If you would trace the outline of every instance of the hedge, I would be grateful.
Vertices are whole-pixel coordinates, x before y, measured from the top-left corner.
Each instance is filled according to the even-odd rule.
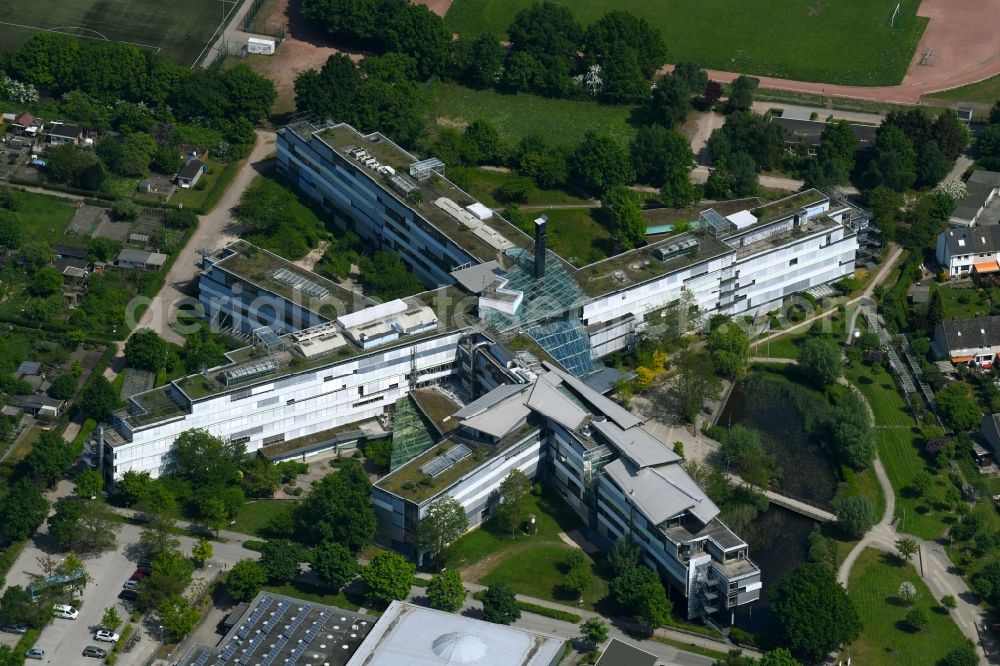
[[[2,583],[5,579],[6,574],[10,569],[23,549],[26,541],[15,541],[8,545],[0,554],[0,587],[2,587]]]
[[[557,620],[578,624],[582,621],[582,617],[574,613],[519,600],[515,600],[516,605],[520,610],[548,617]],[[478,591],[473,594],[473,598],[481,602],[485,595],[485,591]]]

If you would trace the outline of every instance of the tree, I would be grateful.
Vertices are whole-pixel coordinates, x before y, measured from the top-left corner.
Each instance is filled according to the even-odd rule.
[[[116,493],[127,506],[131,506],[140,501],[151,485],[152,481],[149,472],[138,472],[131,470],[123,472],[122,477],[117,480],[115,485]]]
[[[74,498],[62,498],[57,501],[55,514],[49,518],[49,533],[63,549],[87,553],[103,550],[114,546],[118,529],[118,518],[110,508],[101,500],[81,501]]]
[[[33,534],[47,517],[49,510],[49,503],[42,495],[38,487],[27,478],[20,478],[12,483],[9,487],[7,493],[0,501],[0,531],[12,540],[24,540]]]
[[[847,391],[840,396],[830,416],[830,428],[831,438],[829,444],[831,450],[840,460],[856,469],[864,469],[870,465],[875,456],[875,439],[873,427],[869,419],[867,406],[859,395],[852,391]]]
[[[270,582],[279,585],[289,582],[295,578],[300,572],[303,553],[301,547],[291,541],[280,539],[265,542],[261,549],[261,556],[260,563],[266,573]]]
[[[377,251],[369,257],[362,257],[359,262],[361,270],[361,281],[366,293],[385,300],[404,297],[420,291],[424,289],[424,285],[403,262],[397,254],[384,251]]]
[[[226,580],[226,589],[233,598],[240,601],[249,601],[254,598],[261,588],[267,581],[268,576],[262,566],[253,560],[244,559],[237,562],[228,573]]]
[[[420,548],[436,559],[444,554],[448,546],[458,540],[468,530],[468,520],[464,509],[460,503],[449,494],[436,500],[428,506],[424,519],[420,523],[418,529],[418,541]]]
[[[154,559],[164,553],[172,551],[180,546],[180,541],[171,532],[174,521],[162,518],[156,518],[140,531],[140,543],[143,552],[148,559]]]
[[[495,516],[499,524],[510,530],[512,537],[525,518],[525,501],[531,489],[531,483],[527,476],[518,469],[513,469],[501,483],[498,490],[500,503],[495,512]]]
[[[466,127],[464,134],[464,146],[463,155],[467,163],[474,164],[486,164],[499,165],[505,163],[509,149],[502,135],[496,125],[486,120],[475,120]]]
[[[916,152],[910,140],[897,126],[884,124],[879,130],[874,147],[873,157],[865,173],[864,180],[869,189],[882,185],[896,192],[901,192],[912,186],[916,179]]]
[[[129,366],[155,373],[162,368],[166,368],[170,356],[167,344],[153,329],[140,329],[132,334],[126,342],[124,352],[124,356]]]
[[[687,173],[693,164],[694,158],[689,142],[681,135],[660,125],[641,127],[631,145],[630,152],[638,181],[653,185],[662,185],[667,174],[676,167],[680,167]]]
[[[365,457],[381,470],[388,471],[390,467],[391,456],[393,451],[393,441],[390,439],[379,439],[366,442],[364,446],[364,451]]]
[[[921,631],[926,626],[929,621],[929,618],[926,610],[921,607],[915,607],[909,611],[905,618],[905,622],[908,628],[915,633]]]
[[[350,119],[353,112],[352,106],[362,79],[360,73],[352,60],[345,54],[334,54],[329,57],[319,72],[312,69],[303,71],[295,78],[294,85],[297,109],[308,111],[342,121]]]
[[[602,198],[601,212],[607,223],[613,230],[618,244],[624,249],[633,249],[644,242],[646,226],[641,215],[641,205],[638,193],[623,185],[617,185],[608,189]]]
[[[585,621],[581,625],[581,637],[588,643],[596,648],[608,640],[610,633],[608,626],[601,617],[592,617]]]
[[[748,111],[752,105],[754,95],[759,85],[759,80],[745,75],[741,75],[734,80],[731,85],[729,97],[727,103],[727,110],[732,111]]]
[[[969,385],[963,382],[952,382],[936,393],[935,400],[939,415],[946,426],[958,432],[966,432],[977,426],[980,422],[982,414],[973,396]]]
[[[462,606],[467,595],[467,591],[458,572],[454,570],[448,570],[434,576],[427,586],[426,593],[430,606],[435,609],[450,612],[457,612]]]
[[[191,582],[194,571],[194,564],[178,550],[169,550],[156,555],[152,560],[153,571],[140,582],[140,600],[147,609],[157,606],[162,599],[182,592]]]
[[[875,521],[874,509],[865,495],[853,495],[843,499],[838,503],[837,510],[838,525],[848,538],[859,539],[871,528]]]
[[[497,583],[488,587],[484,594],[482,601],[483,607],[483,619],[492,623],[508,625],[519,619],[522,614],[517,604],[516,596],[513,589],[505,583]]]
[[[783,648],[777,648],[764,654],[759,662],[759,666],[802,666],[793,656],[789,651]]]
[[[635,174],[627,153],[622,145],[612,137],[591,132],[587,132],[572,154],[570,161],[570,167],[573,174],[587,190],[600,194],[616,185],[625,185],[635,180]]]
[[[583,36],[583,50],[588,64],[604,64],[608,57],[626,50],[633,52],[641,77],[644,82],[666,61],[666,49],[660,31],[652,26],[644,19],[622,10],[611,10],[587,28]]]
[[[512,50],[528,52],[533,54],[558,56],[566,58],[572,57],[580,48],[584,33],[568,8],[547,1],[534,4],[518,12],[512,21],[507,31],[510,38]]]
[[[692,91],[688,87],[683,79],[673,74],[665,74],[658,79],[650,97],[649,106],[650,115],[654,121],[668,128],[672,128],[684,122],[692,109],[691,99]]]
[[[782,628],[784,643],[796,655],[810,661],[819,661],[840,645],[855,640],[861,633],[861,623],[853,603],[842,586],[837,583],[833,572],[828,566],[818,563],[806,563],[798,566],[775,584],[772,594],[772,606]]]
[[[652,629],[669,623],[673,604],[667,599],[664,589],[656,572],[643,564],[626,570],[610,582],[610,591],[617,604]]]
[[[956,597],[952,595],[946,595],[941,598],[940,602],[940,606],[948,611],[953,610],[957,607]]]
[[[729,173],[732,195],[736,197],[749,197],[757,194],[759,187],[759,179],[757,171],[757,165],[750,154],[742,151],[734,153],[725,165]]]
[[[711,109],[721,98],[724,91],[721,83],[710,80],[706,83],[702,97],[704,106],[708,109]]]
[[[239,465],[245,454],[245,448],[224,441],[200,429],[192,429],[184,432],[177,437],[170,459],[170,469],[173,474],[189,480],[196,486],[216,487],[234,482],[239,478]]]
[[[614,543],[608,557],[608,561],[611,567],[615,577],[620,576],[626,571],[638,566],[640,559],[640,550],[638,545],[626,538],[619,538]]]
[[[122,620],[115,606],[105,607],[101,621],[101,626],[111,631],[115,631],[118,627],[122,625]]]
[[[909,562],[914,555],[918,552],[919,548],[915,538],[903,536],[895,541],[895,546],[898,554],[904,561]]]
[[[28,455],[20,462],[31,476],[46,486],[50,486],[67,473],[73,463],[75,457],[70,445],[56,431],[44,431]]]
[[[104,487],[104,480],[100,473],[96,470],[89,469],[81,472],[76,478],[75,491],[78,496],[85,499],[93,499],[100,495]]]
[[[363,567],[361,571],[361,577],[366,587],[366,594],[370,601],[381,606],[387,605],[395,600],[406,599],[409,595],[415,570],[415,566],[399,554],[385,551],[375,555],[367,566]]]
[[[176,642],[191,632],[197,624],[200,618],[200,614],[197,608],[189,601],[178,593],[162,600],[157,606],[160,621],[167,636]]]
[[[55,253],[48,244],[37,241],[31,241],[22,245],[18,256],[24,263],[29,272],[33,273],[44,268],[49,266],[55,259]]]
[[[799,350],[798,362],[799,366],[808,377],[818,386],[822,387],[836,382],[843,372],[842,354],[839,348],[833,343],[821,337],[809,337]]]
[[[48,390],[48,393],[51,397],[62,400],[68,400],[74,396],[78,382],[78,377],[71,373],[67,373],[61,375],[54,380]]]
[[[206,538],[200,538],[192,548],[191,558],[197,567],[201,568],[213,555],[213,548]]]
[[[721,393],[721,383],[714,374],[711,359],[705,354],[690,350],[683,350],[675,361],[678,372],[666,396],[687,423],[694,423],[706,400],[717,400]]]
[[[976,666],[981,662],[975,645],[970,641],[966,641],[962,646],[954,649],[948,653],[942,661],[942,666]]]
[[[15,649],[5,644],[0,645],[0,666],[22,666],[24,659],[22,655],[15,651]]]
[[[504,56],[506,52],[495,35],[482,34],[473,40],[470,47],[468,65],[464,71],[464,82],[474,88],[487,88],[496,84],[503,69]]]
[[[55,268],[49,267],[39,269],[32,275],[29,287],[29,293],[34,296],[43,297],[51,296],[60,292],[63,285],[63,277]]]
[[[728,317],[713,317],[710,323],[712,329],[708,339],[707,346],[714,367],[717,373],[732,378],[739,378],[745,376],[749,355],[749,337],[746,330]]]
[[[23,624],[36,629],[40,629],[48,622],[50,615],[49,609],[33,602],[31,595],[27,589],[19,585],[10,585],[5,589],[0,601],[0,624]],[[21,666],[22,661],[17,664]]]
[[[14,213],[6,209],[0,210],[0,246],[10,250],[18,249],[24,240],[24,233],[21,222]]]
[[[345,459],[339,472],[328,475],[314,484],[310,493],[297,509],[295,517],[296,529],[300,540],[307,544],[315,544],[331,540],[341,544],[354,553],[370,544],[375,532],[376,520],[371,504],[371,484],[366,473],[355,459]]]
[[[341,544],[331,541],[326,541],[314,548],[312,553],[313,557],[310,569],[320,580],[334,590],[338,590],[349,582],[358,572],[358,564],[353,554]]]
[[[908,581],[904,581],[899,585],[898,594],[904,605],[909,606],[915,602],[917,595],[917,590],[913,583]]]
[[[120,400],[110,383],[102,374],[90,380],[81,397],[81,408],[99,422],[109,422],[112,412],[120,405]]]
[[[917,177],[916,182],[917,186],[930,187],[936,185],[947,176],[951,168],[953,161],[948,159],[934,141],[928,141],[919,148],[917,159],[916,173]]]
[[[698,192],[690,178],[690,169],[685,167],[673,166],[665,173],[663,186],[660,191],[660,198],[664,205],[682,209],[698,201]]]

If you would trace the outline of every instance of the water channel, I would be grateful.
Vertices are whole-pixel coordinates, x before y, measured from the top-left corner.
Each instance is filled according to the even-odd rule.
[[[740,425],[759,431],[766,452],[774,457],[782,472],[781,480],[774,485],[776,491],[823,505],[829,505],[837,487],[837,479],[821,447],[807,437],[800,414],[781,395],[767,396],[748,396],[742,384],[738,384],[732,392],[717,421],[720,426]],[[776,621],[769,604],[769,592],[777,581],[799,564],[808,561],[808,537],[815,524],[811,519],[773,505],[756,519],[746,533],[741,535],[749,544],[751,558],[760,566],[764,585],[760,601],[737,613],[736,625],[760,635],[771,633],[776,629]]]

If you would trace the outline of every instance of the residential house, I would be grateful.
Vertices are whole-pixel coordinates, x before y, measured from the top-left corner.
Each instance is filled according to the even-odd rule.
[[[52,244],[52,248],[58,258],[65,259],[72,259],[85,260],[88,256],[88,250],[82,247],[59,243]]]
[[[176,176],[177,184],[182,188],[189,188],[194,187],[204,172],[204,163],[200,160],[193,158],[187,161],[181,168]]]
[[[996,457],[1000,460],[1000,413],[994,413],[982,417],[981,422],[980,434],[983,441],[987,443]]]
[[[52,145],[80,145],[84,134],[84,129],[80,125],[64,123],[54,123],[49,126],[47,134],[48,138],[48,142]]]
[[[969,319],[959,319],[943,322],[936,326],[932,349],[938,359],[948,359],[954,364],[967,364],[988,368],[992,367],[995,358],[1000,352],[1000,316],[980,316]]]
[[[1000,225],[948,229],[938,236],[936,246],[936,258],[939,265],[946,270],[951,278],[964,278],[971,277],[979,279],[1000,273]]]
[[[10,125],[11,132],[19,136],[25,136],[31,138],[36,137],[45,126],[30,113],[25,112],[15,118]]]
[[[37,376],[41,374],[41,363],[36,361],[22,361],[19,366],[16,373],[17,377],[22,378],[29,376]]]
[[[168,258],[166,254],[146,251],[129,248],[121,249],[114,265],[120,268],[144,270],[157,270],[161,269]]]
[[[1000,172],[977,170],[969,178],[966,182],[968,192],[967,196],[956,202],[955,208],[949,220],[949,224],[956,227],[968,227],[976,225],[984,211],[988,208],[1000,190]]]

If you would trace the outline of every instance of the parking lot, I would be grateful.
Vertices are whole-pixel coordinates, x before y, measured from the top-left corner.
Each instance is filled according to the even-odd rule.
[[[124,523],[119,531],[117,549],[84,560],[91,580],[83,592],[79,618],[75,620],[55,619],[43,629],[35,646],[46,650],[43,662],[57,665],[98,664],[100,660],[82,656],[83,649],[90,644],[110,650],[114,644],[97,642],[92,638],[106,607],[115,606],[123,619],[127,620],[132,609],[117,597],[124,582],[136,568],[136,561],[126,556],[130,545],[138,543],[141,528]],[[195,572],[195,585],[211,578],[222,568],[227,568],[240,559],[258,557],[257,553],[244,549],[240,544],[212,542],[214,553],[206,567]],[[48,540],[43,528],[22,553],[7,576],[7,584],[27,586],[30,582],[30,574],[39,572],[37,559],[46,554],[38,545]],[[137,647],[130,652],[120,654],[116,663],[123,666],[142,664],[151,653],[159,637],[154,627],[152,636],[146,627],[137,625],[141,638]],[[189,552],[196,541],[188,537],[180,537],[182,552]],[[0,641],[13,646],[21,636],[12,634],[0,634]]]

